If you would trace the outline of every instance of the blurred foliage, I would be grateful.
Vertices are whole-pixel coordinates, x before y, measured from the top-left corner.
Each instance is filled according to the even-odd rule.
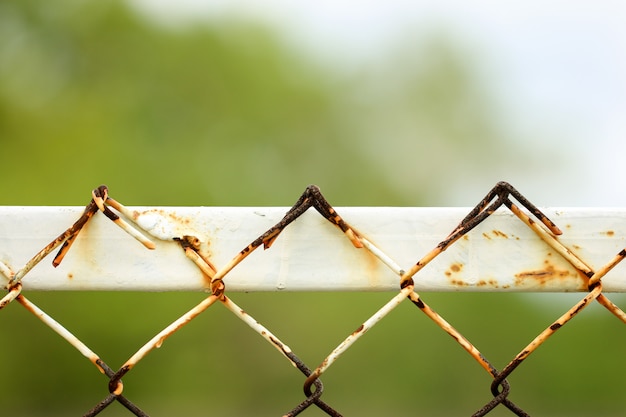
[[[217,28],[195,25],[170,31],[142,19],[117,2],[71,2],[50,4],[11,2],[0,5],[2,34],[0,42],[0,143],[6,155],[11,155],[3,166],[2,204],[81,204],[93,187],[105,181],[115,196],[129,204],[156,205],[207,205],[212,204],[287,205],[311,182],[349,202],[359,194],[363,203],[380,204],[398,201],[376,178],[376,173],[353,148],[353,132],[342,122],[332,81],[287,52],[266,28],[234,22]]]
[[[68,0],[47,2],[10,0],[0,3],[0,150],[1,154],[0,205],[81,205],[88,202],[90,190],[101,183],[108,184],[114,197],[128,205],[291,205],[309,182],[319,184],[333,205],[416,205],[443,191],[440,184],[460,172],[441,170],[446,161],[486,163],[503,145],[496,140],[500,128],[490,120],[490,99],[480,90],[467,61],[443,36],[434,37],[421,53],[429,57],[427,66],[415,56],[396,55],[398,71],[375,84],[371,77],[388,62],[346,81],[283,45],[279,37],[264,26],[232,19],[211,25],[198,23],[166,28],[138,15],[121,2]],[[228,311],[217,305],[176,334],[125,377],[125,395],[154,415],[278,415],[301,401],[303,376]],[[407,302],[372,330],[329,370],[323,379],[327,390],[323,399],[348,415],[458,415],[480,408],[489,398],[489,377],[452,340]],[[625,337],[620,323],[603,310],[574,320],[514,374],[512,399],[523,407],[553,415],[621,414],[621,391],[615,376],[626,371],[619,360]],[[78,415],[106,396],[106,381],[86,359],[15,303],[0,313],[2,370],[0,397],[5,415]],[[167,324],[201,300],[203,294],[89,293],[26,293],[27,297],[72,331],[114,368]],[[389,294],[262,294],[233,294],[234,300],[281,337],[311,368],[389,298]],[[550,313],[511,294],[427,294],[425,299],[480,348],[500,368],[568,306],[544,298]],[[127,415],[121,406],[113,405],[101,415]],[[418,184],[415,189],[400,189],[399,184]],[[308,410],[305,415],[320,415],[320,411]]]

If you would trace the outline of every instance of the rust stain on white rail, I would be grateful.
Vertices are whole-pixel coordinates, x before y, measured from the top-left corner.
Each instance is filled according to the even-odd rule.
[[[191,235],[199,239],[200,253],[219,269],[256,238],[282,218],[287,207],[130,207],[125,215],[154,241],[156,248],[150,252],[98,213],[86,226],[61,265],[53,269],[51,257],[46,258],[21,280],[25,290],[131,290],[144,291],[207,290],[208,279],[186,256],[176,239]],[[255,251],[223,278],[228,291],[394,291],[399,289],[399,275],[432,249],[449,234],[470,209],[466,208],[437,208],[339,207],[336,211],[370,243],[381,250],[388,259],[385,263],[365,248],[358,249],[334,226],[311,210],[288,226],[269,249]],[[456,242],[413,277],[416,291],[586,291],[587,277],[568,262],[511,213],[505,210],[500,210]],[[558,240],[570,251],[592,268],[602,267],[626,246],[626,209],[579,208],[545,209],[546,214],[564,231]],[[82,212],[82,207],[0,207],[0,261],[16,272],[36,253],[76,220]],[[604,292],[626,292],[626,266],[618,265],[602,279]]]

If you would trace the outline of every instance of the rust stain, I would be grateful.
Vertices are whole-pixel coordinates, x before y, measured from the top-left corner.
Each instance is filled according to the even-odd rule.
[[[74,278],[73,272],[72,274],[71,272],[67,274],[67,278],[71,280]]]
[[[497,237],[507,238],[508,240],[508,235],[503,232],[494,229],[492,232],[493,235]]]
[[[460,263],[454,263],[450,265],[449,269],[445,272],[446,276],[450,278],[450,282],[453,286],[462,287],[466,287],[470,285],[470,284],[461,278],[452,277],[454,274],[458,274],[463,270],[464,265]]]
[[[368,250],[362,250],[365,254],[366,261],[368,274],[368,282],[371,287],[379,285],[379,281],[380,277],[379,268],[382,263],[373,253]]]
[[[454,274],[461,272],[462,268],[463,268],[463,264],[457,263],[452,263],[447,271],[445,271],[446,276],[450,277],[453,273]]]
[[[211,261],[211,252],[209,248],[209,242],[203,242],[196,236],[185,235],[180,239],[178,239],[178,243],[190,253],[195,253],[208,267],[208,268],[213,274],[209,275],[201,268],[199,268],[202,275],[205,287],[210,287],[212,283],[212,277],[217,271],[217,269]]]
[[[490,279],[488,280],[479,280],[476,284],[477,287],[487,287],[498,288],[499,286],[498,281],[494,279]]]
[[[188,225],[192,222],[191,221],[188,217],[184,217],[174,214],[176,213],[170,212],[166,212],[162,209],[158,209],[157,212],[161,215],[165,217],[167,217],[177,224]]]
[[[138,212],[140,211],[134,210],[133,209],[132,215],[133,221],[137,221],[139,217],[142,213]]]
[[[150,214],[156,214],[161,217],[168,220],[171,224],[184,228],[188,227],[192,222],[191,218],[179,215],[175,212],[169,211],[162,209],[151,209],[140,212],[135,210],[132,214],[133,221],[138,222],[142,216],[144,217]]]
[[[94,223],[91,221],[87,221],[76,238],[76,240],[72,246],[68,256],[72,256],[84,260],[88,260],[92,268],[97,268],[97,262],[94,256],[94,242],[98,240],[93,237],[94,232],[93,231]]]
[[[210,260],[210,252],[199,251],[197,252],[200,257],[213,271],[216,271],[216,267],[214,265]],[[211,288],[212,281],[212,277],[206,274],[203,270],[199,268],[200,272],[201,272],[204,284],[206,288]]]
[[[212,254],[209,247],[209,242],[205,242],[202,244],[201,242],[200,248],[198,251],[198,253],[201,257],[209,266],[209,267],[215,271],[217,271],[217,269],[215,265],[211,262]]]
[[[523,281],[531,279],[536,281],[540,285],[544,285],[548,282],[557,279],[566,279],[573,276],[570,271],[557,269],[549,260],[544,260],[544,268],[535,270],[526,271],[515,274],[516,281],[515,282],[516,285],[521,285]]]
[[[369,250],[361,250],[362,256],[365,258],[364,263],[366,264],[366,268],[368,280],[368,285],[373,288],[380,285],[380,266],[383,265],[382,261],[375,255]],[[361,236],[371,243],[376,246],[376,245],[370,237],[353,228],[352,228],[357,236]]]
[[[487,233],[483,232],[482,235],[483,237],[489,240],[491,240],[491,238]]]
[[[609,230],[605,232],[606,235],[610,237],[614,236],[615,232],[613,230]]]

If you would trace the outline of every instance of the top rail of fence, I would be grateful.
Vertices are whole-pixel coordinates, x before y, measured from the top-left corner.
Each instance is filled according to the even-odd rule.
[[[32,290],[202,291],[209,288],[210,280],[190,261],[174,238],[189,235],[198,237],[201,242],[201,252],[217,266],[223,265],[266,230],[280,220],[288,207],[129,207],[133,221],[154,238],[155,250],[147,250],[102,216],[96,216],[87,223],[61,265],[53,268],[51,255],[35,266],[22,281],[24,288]],[[563,292],[588,291],[584,276],[507,209],[501,208],[426,266],[415,279],[415,289],[419,291],[498,291]],[[309,210],[283,231],[271,248],[253,252],[254,262],[245,262],[230,272],[225,280],[229,291],[395,291],[399,289],[399,277],[369,251],[356,249],[339,230],[313,210]],[[450,233],[470,208],[338,207],[337,211],[356,230],[379,248],[402,268],[409,268]],[[616,253],[626,247],[626,209],[606,208],[551,208],[543,210],[564,232],[557,238],[566,248],[593,268],[603,265]],[[18,269],[80,216],[85,207],[32,207],[0,206],[0,262]],[[603,278],[603,292],[626,292],[626,265],[619,264]]]

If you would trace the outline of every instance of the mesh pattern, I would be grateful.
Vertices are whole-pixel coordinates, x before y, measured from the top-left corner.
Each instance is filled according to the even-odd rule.
[[[284,416],[295,416],[313,406],[332,416],[341,416],[340,412],[322,399],[324,391],[322,376],[354,343],[398,306],[407,300],[453,338],[491,377],[491,396],[473,416],[483,416],[498,407],[505,407],[518,416],[529,415],[522,407],[510,400],[511,386],[507,379],[534,351],[562,327],[579,314],[592,302],[598,302],[617,318],[626,324],[626,314],[603,293],[602,278],[626,256],[626,250],[619,251],[606,264],[595,270],[559,241],[560,228],[508,183],[500,182],[460,222],[454,230],[414,264],[404,267],[366,238],[367,233],[363,233],[349,225],[325,199],[316,186],[309,186],[293,206],[278,223],[256,238],[224,265],[216,265],[207,256],[202,254],[198,237],[190,235],[170,236],[144,229],[133,223],[131,211],[108,195],[108,190],[104,185],[93,191],[91,200],[78,220],[60,235],[37,253],[21,268],[16,270],[10,265],[0,262],[0,271],[8,280],[6,287],[7,293],[0,301],[0,310],[15,302],[30,311],[93,363],[108,379],[106,396],[86,412],[84,416],[96,416],[114,402],[122,404],[132,415],[143,416],[149,415],[124,395],[123,377],[154,349],[160,347],[166,339],[214,305],[220,304],[248,325],[303,374],[303,400],[289,409]],[[33,268],[49,255],[56,251],[52,264],[56,267],[62,262],[81,230],[99,211],[148,249],[155,249],[154,239],[174,239],[187,257],[205,276],[210,294],[158,333],[138,350],[119,369],[112,368],[96,353],[53,318],[29,300],[22,292],[22,283]],[[501,369],[497,369],[471,342],[440,315],[415,291],[415,283],[424,267],[501,207],[508,209],[557,253],[577,270],[586,281],[587,293],[525,346]],[[277,336],[257,321],[227,295],[228,274],[259,247],[269,249],[283,230],[311,207],[338,229],[338,239],[342,235],[351,242],[355,250],[368,251],[398,276],[398,292],[348,336],[314,368],[306,364]]]

